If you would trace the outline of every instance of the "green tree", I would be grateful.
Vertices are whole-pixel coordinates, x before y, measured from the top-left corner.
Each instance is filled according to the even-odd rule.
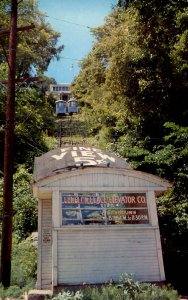
[[[47,83],[55,80],[46,78],[42,74],[47,68],[52,59],[58,59],[63,46],[57,46],[58,39],[60,35],[52,29],[49,23],[45,22],[44,16],[39,10],[37,4],[32,1],[29,0],[25,1],[20,1],[18,7],[18,27],[34,24],[35,28],[28,31],[18,31],[18,38],[17,61],[17,78],[27,78],[34,75],[38,75],[42,78],[42,82],[37,82],[29,83],[25,82],[17,84],[16,89],[15,145],[15,170],[16,164],[25,163],[32,169],[33,160],[34,156],[40,155],[48,150],[46,142],[46,136],[54,133],[55,128],[54,115],[54,100],[51,95],[47,96],[45,95]],[[5,105],[7,89],[6,85],[0,84],[0,146],[2,150],[2,154],[0,158],[0,169],[3,169],[4,130],[5,118]],[[8,66],[6,60],[8,52],[8,35],[5,34],[0,36],[0,80],[7,80]],[[4,29],[9,28],[9,21],[10,5],[9,1],[1,1],[0,6],[0,27]]]
[[[46,70],[51,60],[55,58],[57,59],[59,58],[59,54],[62,50],[63,46],[57,46],[57,42],[60,34],[52,29],[51,25],[45,21],[45,18],[43,13],[39,11],[37,2],[30,0],[26,0],[24,1],[20,1],[18,5],[18,27],[34,24],[35,28],[31,30],[23,31],[18,32],[17,59],[17,78],[23,77],[27,77],[33,73],[33,69],[37,75]],[[5,29],[9,28],[9,15],[10,5],[9,1],[1,1],[0,20],[0,27]],[[8,47],[8,35],[1,35],[0,59],[1,58],[0,62],[6,61],[5,53],[7,53]]]
[[[180,274],[180,267],[184,269],[188,251],[185,242],[187,238],[187,178],[188,152],[187,137],[188,115],[187,94],[188,90],[187,79],[187,52],[188,36],[187,32],[188,16],[185,1],[160,1],[156,0],[144,1],[119,1],[118,6],[106,20],[105,24],[94,31],[96,41],[91,52],[81,65],[81,71],[74,83],[73,90],[74,95],[81,101],[83,114],[86,120],[90,120],[90,134],[94,135],[92,142],[126,157],[135,168],[165,177],[173,183],[173,188],[163,197],[158,200],[158,206],[164,253],[167,278],[179,287],[183,287],[184,278]],[[95,67],[97,71],[100,77],[96,76]]]
[[[19,89],[16,94],[16,103],[15,126],[14,154],[14,159],[15,171],[18,164],[26,164],[28,168],[32,171],[33,165],[33,160],[35,156],[38,156],[47,151],[48,151],[48,146],[45,137],[49,135],[53,137],[56,129],[55,116],[55,102],[54,98],[50,94],[49,96],[45,95],[45,90],[44,85],[46,80],[44,77],[44,83],[38,84],[33,84],[30,86],[26,85]],[[3,161],[4,137],[4,103],[6,96],[4,92],[0,96],[0,107],[2,107],[2,111],[0,111],[0,142],[2,154],[0,158],[0,168],[2,171]]]
[[[187,125],[187,104],[186,100],[187,88],[187,68],[186,64],[187,52],[187,37],[186,30],[187,18],[186,9],[180,3],[168,1],[160,5],[154,1],[150,1],[150,5],[141,5],[142,1],[130,1],[130,5],[124,10],[120,9],[113,12],[107,19],[105,25],[95,30],[94,33],[97,40],[87,60],[83,62],[80,74],[75,81],[73,89],[73,93],[83,102],[85,102],[86,108],[92,112],[97,111],[98,106],[108,98],[108,115],[114,114],[112,103],[116,103],[121,111],[128,110],[124,117],[124,127],[125,131],[119,130],[119,113],[115,120],[115,129],[113,122],[112,125],[118,135],[127,134],[135,138],[144,138],[148,136],[160,139],[165,133],[163,124],[168,121],[178,122],[181,125]],[[102,74],[102,82],[96,75],[96,69],[98,74]],[[95,118],[94,123],[100,124],[100,118]],[[83,88],[84,93],[80,95],[80,88]],[[151,147],[156,143],[151,141]],[[101,111],[100,116],[104,113]],[[152,122],[153,126],[149,126]]]

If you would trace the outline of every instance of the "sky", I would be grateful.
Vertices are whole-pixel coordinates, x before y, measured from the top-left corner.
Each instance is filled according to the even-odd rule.
[[[53,29],[61,33],[61,37],[59,39],[58,45],[64,45],[64,50],[60,53],[61,58],[59,61],[55,60],[51,62],[45,75],[49,77],[53,77],[57,83],[71,83],[74,78],[79,72],[79,61],[85,57],[89,52],[91,50],[94,39],[88,27],[94,28],[103,24],[106,16],[109,14],[113,6],[116,5],[118,0],[39,0],[39,9],[47,15],[46,21],[50,23]]]

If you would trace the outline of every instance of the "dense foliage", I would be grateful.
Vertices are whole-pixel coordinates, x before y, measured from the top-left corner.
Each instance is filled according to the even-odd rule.
[[[111,283],[100,287],[90,287],[82,288],[82,291],[77,291],[76,293],[69,291],[63,291],[53,298],[55,300],[74,300],[72,299],[79,300],[149,300],[147,299],[154,300],[179,300],[178,292],[168,287],[160,288],[153,284],[146,283],[142,283],[134,280],[131,274],[124,274],[120,276],[120,284],[115,284]]]
[[[24,294],[35,287],[36,279],[37,256],[37,250],[32,241],[28,239],[20,242],[14,235],[13,241],[12,264],[12,268],[11,287],[5,290],[0,284],[0,299],[19,299],[23,298]]]
[[[54,82],[54,79],[47,78],[43,75],[52,59],[58,59],[63,46],[57,46],[58,39],[61,34],[53,30],[49,23],[46,22],[43,14],[39,11],[37,2],[30,0],[18,1],[18,27],[22,27],[34,24],[35,28],[31,30],[18,31],[16,71],[16,80],[17,78],[16,91],[15,124],[14,151],[14,171],[13,226],[14,236],[12,256],[12,271],[11,284],[15,286],[7,294],[0,289],[0,299],[5,295],[10,296],[11,292],[20,294],[20,288],[36,281],[36,249],[31,241],[24,241],[32,232],[37,230],[37,200],[31,195],[30,184],[32,177],[34,157],[48,151],[50,136],[54,135],[55,126],[54,105],[54,100],[51,95],[47,96],[46,93],[49,83]],[[8,52],[9,34],[2,34],[2,30],[7,30],[10,26],[10,0],[1,0],[0,3],[0,100],[0,147],[1,151],[0,160],[0,230],[2,222],[3,175],[3,158],[5,123],[5,112],[7,92],[7,85],[6,83],[8,75]],[[31,77],[39,77],[41,81],[36,81],[30,82],[26,80]]]
[[[13,228],[14,232],[17,237],[17,240],[22,240],[30,236],[31,232],[37,231],[37,200],[33,197],[31,193],[30,184],[32,179],[32,175],[26,170],[24,166],[20,165],[17,171],[14,176],[14,185],[13,190],[14,194],[13,211]],[[2,220],[2,207],[3,185],[3,179],[0,179],[0,220]],[[1,221],[0,223],[0,230],[1,228]],[[0,231],[0,237],[1,235],[1,229]]]
[[[159,217],[164,254],[167,279],[178,287],[187,288],[183,274],[186,270],[185,266],[188,259],[188,249],[185,243],[188,236],[188,131],[188,108],[187,99],[188,87],[187,83],[188,75],[188,20],[187,7],[184,0],[176,1],[159,1],[153,0],[147,1],[118,1],[118,6],[106,20],[105,24],[93,31],[96,41],[91,51],[81,64],[81,70],[74,83],[72,91],[79,100],[82,107],[82,113],[89,125],[89,135],[94,137],[89,140],[94,144],[115,152],[127,158],[134,168],[162,176],[172,182],[173,186],[169,192],[158,200]]]
[[[63,46],[56,47],[60,35],[51,28],[50,24],[46,22],[42,14],[38,9],[37,4],[30,0],[19,1],[18,8],[18,27],[34,24],[35,28],[31,30],[23,31],[18,32],[17,59],[17,71],[16,75],[17,79],[26,79],[26,82],[16,84],[16,115],[15,120],[16,124],[15,133],[15,168],[17,164],[24,163],[32,169],[33,157],[47,151],[48,147],[45,142],[45,135],[54,133],[54,101],[50,96],[48,97],[44,94],[51,80],[42,75],[47,68],[52,59],[58,59]],[[8,68],[7,62],[8,50],[8,35],[4,34],[0,36],[0,80],[7,80]],[[6,84],[0,84],[0,147],[3,151],[4,137],[5,107],[7,88]],[[10,9],[9,5],[10,1],[4,0],[0,2],[0,28],[6,29],[9,28],[10,14]],[[27,83],[27,78],[38,75],[43,81]],[[3,159],[3,152],[0,157],[0,168],[2,171]]]
[[[37,4],[29,0],[18,2],[18,27],[34,24],[35,28],[28,31],[18,31],[17,60],[17,70],[16,75],[17,79],[26,79],[33,76],[39,76],[43,81],[27,83],[27,81],[16,84],[15,132],[14,145],[14,204],[13,208],[14,222],[14,231],[20,239],[24,239],[33,231],[37,230],[37,205],[36,200],[32,197],[29,185],[31,180],[31,176],[33,169],[33,162],[34,158],[49,150],[47,137],[53,134],[55,129],[54,114],[54,99],[50,96],[46,96],[46,91],[50,82],[55,81],[42,75],[47,68],[50,62],[53,58],[57,59],[64,46],[56,47],[60,34],[54,31],[51,27],[45,20],[42,14],[38,9]],[[1,151],[0,162],[0,202],[2,205],[3,167],[3,159],[5,120],[5,108],[6,104],[7,88],[6,84],[0,83],[0,147]],[[9,37],[6,33],[0,36],[0,80],[7,80],[8,72],[8,66],[7,62],[8,52],[8,41]],[[10,1],[2,0],[0,3],[0,28],[5,29],[9,28],[10,16]],[[1,204],[0,213],[2,217],[2,206]]]
[[[59,54],[64,46],[56,47],[60,34],[56,32],[51,28],[50,24],[46,23],[42,14],[38,9],[37,5],[33,1],[27,0],[25,1],[20,1],[18,5],[18,27],[34,24],[35,28],[31,30],[23,31],[18,32],[17,59],[17,70],[16,77],[21,79],[36,75],[41,77],[43,81],[30,83],[24,82],[16,84],[15,130],[14,149],[14,170],[16,173],[14,179],[14,229],[21,239],[26,237],[30,233],[37,228],[37,220],[36,201],[31,195],[29,188],[29,184],[32,176],[28,174],[33,172],[33,162],[34,158],[49,150],[47,137],[54,134],[55,127],[54,116],[54,100],[51,95],[47,97],[46,91],[50,82],[54,81],[42,75],[53,58],[58,58]],[[4,147],[5,112],[7,88],[6,84],[0,83],[0,146],[1,150],[0,163],[0,179],[1,187],[0,202],[2,202],[3,151]],[[7,80],[8,68],[7,60],[8,52],[8,35],[4,34],[0,36],[0,80]],[[5,29],[9,28],[10,16],[10,1],[4,0],[0,2],[0,28]]]
[[[160,139],[164,134],[163,124],[167,121],[177,122],[180,125],[187,125],[187,103],[186,99],[187,89],[187,49],[186,10],[183,8],[178,10],[176,4],[167,1],[165,6],[151,14],[150,18],[141,15],[140,11],[134,5],[130,5],[126,10],[116,10],[107,20],[104,26],[94,31],[97,41],[94,45],[93,49],[81,64],[81,71],[75,82],[73,90],[76,97],[80,99],[88,110],[86,112],[88,117],[92,119],[91,124],[93,130],[99,132],[104,130],[104,127],[110,127],[110,139],[122,135],[128,134],[136,138],[143,138],[147,136],[151,138]],[[92,115],[97,116],[93,121]],[[152,5],[155,6],[155,0]]]

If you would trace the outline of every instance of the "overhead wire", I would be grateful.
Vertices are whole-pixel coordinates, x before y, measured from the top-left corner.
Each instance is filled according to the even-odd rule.
[[[45,152],[38,147],[39,145],[34,142],[34,141],[24,134],[22,133],[23,137],[24,135],[27,141],[27,144],[36,149],[43,154]],[[53,19],[63,22],[71,24],[78,26],[84,27],[88,29],[92,29],[92,27],[82,24],[73,22],[66,20],[58,18],[50,17]],[[2,47],[3,51],[3,53],[8,64],[9,66],[9,62],[8,57],[6,53],[6,51],[3,44],[2,40],[0,38],[0,43]],[[61,59],[67,59],[77,61],[81,61],[81,60],[73,58],[66,57],[62,57],[60,56]],[[22,124],[24,124],[28,118],[29,118],[32,113],[31,111],[28,116],[23,120]],[[44,16],[49,18],[49,16],[46,14],[38,14]],[[19,4],[20,2],[21,4],[22,0],[20,0]],[[20,85],[19,87],[15,90],[19,89]],[[3,86],[5,85],[1,83]],[[10,66],[9,67],[10,69]]]
[[[38,15],[43,16],[49,18],[50,18],[63,22],[72,24],[78,26],[84,27],[88,29],[94,29],[94,28],[87,25],[82,24],[80,23],[76,23],[68,20],[52,17],[44,13],[37,13]],[[74,58],[60,56],[61,59],[70,60],[76,61],[79,62],[82,60]],[[1,39],[0,42],[3,49],[3,53],[5,57],[8,64],[9,64],[8,57],[6,54],[6,52],[3,44],[2,43]]]
[[[68,57],[59,56],[61,59],[72,60],[80,62],[83,61],[81,59],[77,59]]]
[[[46,153],[45,152],[45,151],[40,149],[39,147],[41,146],[37,143],[32,139],[31,139],[26,135],[22,133],[22,137],[23,135],[26,139],[26,143],[32,147],[33,148],[37,150],[42,154]]]
[[[60,21],[66,23],[72,24],[76,26],[79,26],[84,27],[88,29],[94,29],[94,27],[90,27],[90,26],[79,23],[77,23],[67,20],[53,17],[48,15],[44,13],[38,13],[38,15],[53,19],[58,20],[56,21]]]
[[[47,18],[49,18],[59,21],[66,23],[72,24],[76,26],[79,26],[84,27],[88,29],[94,29],[94,27],[90,27],[90,26],[79,23],[77,23],[67,20],[59,18],[57,18],[50,16],[45,13],[38,13],[38,15],[43,16]],[[83,60],[79,59],[78,59],[66,57],[60,56],[61,59],[71,60],[79,62]]]
[[[94,27],[93,27],[79,23],[78,23],[64,19],[54,17],[50,16],[45,13],[36,13],[40,16],[44,16],[43,17],[49,18],[62,22],[72,24],[76,26],[78,26],[83,27],[89,29],[94,29]],[[70,57],[58,56],[61,58],[59,59],[70,60],[77,62],[77,63],[82,61],[81,59],[71,58]]]

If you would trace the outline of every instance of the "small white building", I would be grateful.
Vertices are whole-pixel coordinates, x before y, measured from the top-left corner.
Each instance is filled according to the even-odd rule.
[[[133,273],[136,279],[142,281],[164,281],[165,278],[155,197],[163,192],[171,185],[167,182],[156,176],[133,170],[125,160],[105,151],[89,147],[73,146],[53,150],[35,159],[35,164],[33,186],[33,193],[38,199],[38,266],[37,289],[48,289],[58,285],[76,285],[84,282],[92,284],[97,283],[103,283],[111,279],[118,282],[120,274],[127,273]]]
[[[72,97],[71,90],[70,91],[71,85],[68,83],[60,83],[58,84],[50,84],[49,87],[49,92],[48,90],[47,94],[51,93],[59,100],[63,100],[67,102]]]

